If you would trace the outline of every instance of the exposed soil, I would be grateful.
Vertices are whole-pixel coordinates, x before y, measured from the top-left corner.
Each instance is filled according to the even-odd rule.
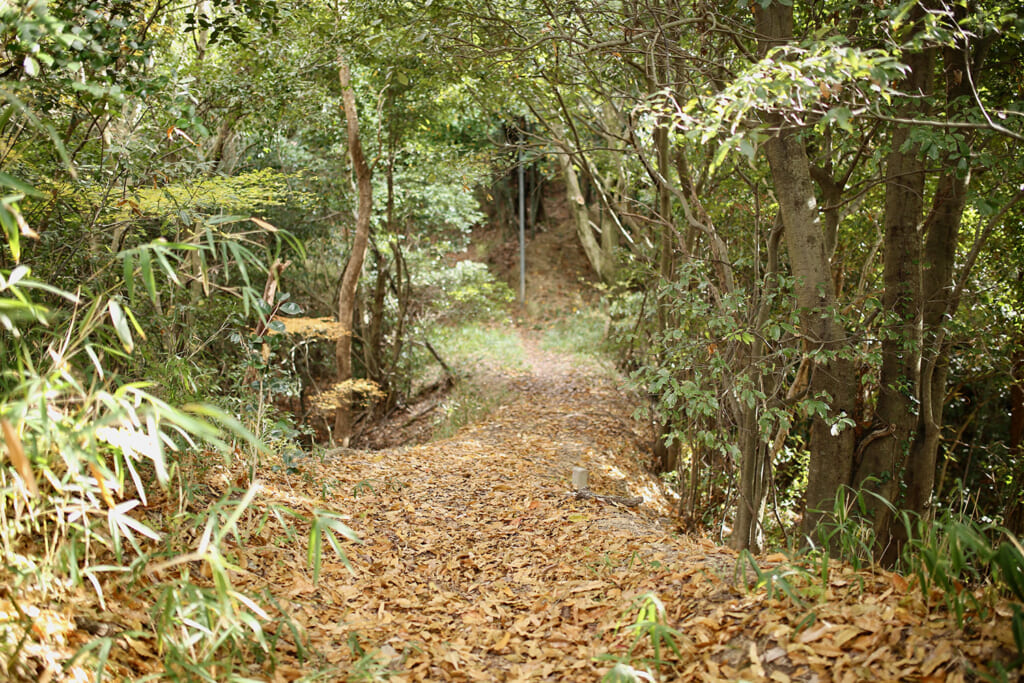
[[[559,182],[546,185],[543,201],[542,220],[527,230],[526,253],[526,306],[517,311],[519,316],[533,322],[557,318],[574,309],[593,304],[597,296],[596,277],[576,236],[566,202],[564,187]],[[520,278],[518,233],[513,230],[489,227],[475,231],[467,257],[487,263],[495,274],[519,294]]]

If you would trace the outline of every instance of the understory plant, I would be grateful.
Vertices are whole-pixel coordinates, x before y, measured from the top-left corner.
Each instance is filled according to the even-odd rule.
[[[602,683],[635,683],[639,681],[654,681],[656,673],[664,667],[673,667],[684,659],[682,648],[688,640],[682,633],[668,625],[665,605],[655,593],[647,592],[634,599],[630,611],[635,611],[634,621],[627,628],[633,637],[627,655],[602,655],[597,659],[615,661],[614,666],[602,678]],[[651,655],[642,654],[642,651],[651,651]]]
[[[1010,531],[996,524],[977,522],[966,514],[944,507],[935,519],[927,519],[907,511],[899,512],[904,531],[898,562],[892,569],[910,579],[911,589],[919,593],[927,610],[943,609],[960,629],[971,629],[991,619],[997,612],[1009,618],[1016,652],[1007,662],[995,659],[987,663],[990,672],[978,674],[989,680],[1015,680],[1010,673],[1024,664],[1024,547]],[[882,500],[872,490],[843,487],[836,498],[832,510],[823,514],[816,543],[810,542],[789,561],[768,569],[760,569],[752,554],[743,551],[737,562],[737,576],[752,573],[756,580],[749,584],[753,590],[766,590],[769,597],[779,594],[788,598],[797,608],[807,610],[803,624],[813,623],[815,617],[812,597],[823,595],[830,579],[830,567],[837,559],[857,571],[876,571],[880,569],[875,559],[879,550],[870,515],[872,501]]]
[[[267,605],[235,588],[229,574],[228,539],[240,540],[238,523],[259,494],[256,482],[238,499],[230,492],[204,506],[197,517],[187,511],[193,496],[189,453],[200,452],[228,462],[241,446],[266,455],[266,446],[234,415],[212,404],[172,405],[158,396],[150,382],[129,377],[133,349],[147,334],[133,310],[131,292],[114,280],[102,292],[65,291],[33,277],[28,266],[0,271],[0,323],[5,328],[0,357],[0,423],[5,458],[0,466],[0,546],[8,607],[17,616],[3,625],[0,641],[0,670],[11,676],[33,676],[24,659],[26,641],[36,637],[29,603],[62,602],[71,590],[85,588],[93,593],[101,610],[110,608],[111,593],[135,592],[151,602],[151,626],[127,637],[152,638],[166,668],[161,678],[220,681],[236,679],[252,661],[272,660],[272,645],[265,628],[271,616]],[[152,299],[158,297],[157,272],[174,287],[175,263],[186,247],[157,243],[114,256],[126,263],[125,276],[142,280]],[[344,557],[335,534],[355,538],[336,516],[324,512],[311,520],[310,557],[316,574],[324,537]],[[71,658],[104,675],[113,645],[111,635],[98,635]],[[185,548],[175,543],[173,529],[191,516],[197,539]],[[258,268],[254,251],[233,267]]]

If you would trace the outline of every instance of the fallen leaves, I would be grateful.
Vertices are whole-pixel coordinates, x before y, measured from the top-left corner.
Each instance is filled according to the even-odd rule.
[[[236,563],[232,578],[250,594],[269,591],[299,630],[278,640],[277,668],[266,680],[288,683],[324,667],[335,680],[356,674],[400,681],[596,681],[613,666],[608,657],[643,665],[666,680],[862,681],[881,680],[959,681],[1014,646],[1006,611],[965,634],[901,576],[882,571],[860,573],[838,564],[830,567],[827,586],[791,578],[805,606],[799,607],[776,591],[749,588],[735,573],[737,554],[706,539],[677,535],[664,517],[671,507],[656,495],[658,483],[644,471],[629,404],[605,373],[578,368],[533,350],[534,374],[511,379],[519,397],[489,419],[437,444],[375,452],[341,451],[304,461],[301,477],[266,467],[257,472],[267,494],[238,525],[250,543],[227,548]],[[301,533],[289,537],[263,513],[272,503],[307,512],[320,509],[340,514],[364,543],[342,542],[355,573],[328,553],[323,556],[319,581],[314,583]],[[655,619],[679,634],[656,642],[663,665],[655,672],[653,636],[638,625],[638,599],[656,594],[665,608]],[[641,508],[626,508],[596,500],[577,500],[570,489],[572,468],[587,467],[593,490],[612,496],[645,496]],[[148,673],[160,665],[149,638],[131,636],[115,654],[120,666]],[[37,620],[37,638],[78,647],[86,638],[65,620]],[[145,633],[146,616],[128,595],[111,596],[112,619]],[[758,558],[761,569],[789,561],[780,553]],[[213,468],[210,477],[230,481],[235,473]],[[314,658],[298,657],[308,644]]]

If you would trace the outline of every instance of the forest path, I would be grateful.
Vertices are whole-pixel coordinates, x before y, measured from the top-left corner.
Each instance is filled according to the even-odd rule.
[[[833,562],[824,586],[813,572],[784,574],[795,602],[777,588],[746,590],[734,580],[736,554],[709,541],[677,534],[665,516],[671,510],[640,463],[645,458],[631,403],[614,374],[594,363],[542,350],[531,335],[510,329],[522,338],[530,369],[513,373],[491,369],[493,381],[508,388],[508,400],[484,420],[436,443],[379,451],[336,450],[303,463],[301,475],[261,470],[264,496],[295,508],[330,510],[340,514],[365,543],[344,543],[352,573],[326,548],[319,583],[313,584],[301,539],[272,538],[266,529],[236,555],[245,572],[237,577],[240,588],[270,590],[305,631],[316,655],[302,662],[287,637],[277,643],[281,661],[272,680],[517,681],[597,681],[611,670],[615,659],[656,672],[655,657],[666,660],[661,679],[620,677],[605,680],[962,681],[969,667],[1002,655],[1013,641],[1004,618],[979,624],[967,637],[942,609],[926,605],[908,580],[882,570],[856,572]],[[586,466],[594,492],[622,497],[643,496],[646,502],[634,509],[595,499],[577,500],[571,489],[571,469]],[[640,612],[664,626],[635,629]],[[761,567],[781,565],[784,556],[759,557]],[[311,669],[325,667],[327,677],[308,678]]]
[[[348,671],[357,665],[396,680],[594,680],[611,665],[592,658],[629,643],[632,635],[614,631],[635,618],[634,597],[668,583],[668,570],[681,553],[707,555],[709,546],[695,552],[696,542],[674,538],[662,515],[671,512],[656,483],[640,464],[641,437],[630,417],[633,407],[610,372],[591,361],[544,351],[533,337],[523,335],[529,370],[492,379],[508,386],[508,401],[482,423],[468,426],[449,439],[420,446],[379,451],[336,450],[304,470],[315,489],[304,494],[323,498],[323,505],[344,515],[366,544],[346,546],[356,574],[352,575],[338,562],[327,562],[317,587],[298,569],[281,595],[290,598],[314,645],[330,662]],[[576,500],[571,490],[572,467],[587,467],[593,492],[622,497],[642,496],[646,501],[635,509],[597,500]],[[355,637],[369,657],[362,660],[351,644]]]

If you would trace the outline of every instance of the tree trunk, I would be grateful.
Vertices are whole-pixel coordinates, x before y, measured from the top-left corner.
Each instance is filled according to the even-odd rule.
[[[923,321],[921,392],[916,438],[912,446],[904,479],[906,495],[905,508],[924,516],[930,516],[936,468],[941,435],[948,369],[948,358],[945,328],[948,320],[955,314],[958,303],[953,294],[956,253],[971,174],[957,172],[954,159],[946,159],[947,170],[937,184],[930,211],[924,225],[925,240],[923,252],[922,286],[923,290]],[[954,108],[963,108],[971,95],[971,82],[976,84],[990,44],[981,41],[972,52],[966,45],[960,48],[946,47],[943,51],[947,114],[954,114]],[[955,12],[961,15],[966,9],[957,6]],[[970,137],[965,137],[964,144],[970,144]],[[960,276],[967,277],[969,270]],[[964,74],[973,74],[969,79]]]
[[[344,271],[338,299],[338,319],[341,326],[341,332],[336,344],[336,360],[338,367],[338,383],[341,394],[336,412],[333,439],[335,443],[347,448],[352,433],[351,394],[350,385],[352,377],[352,330],[356,291],[368,242],[372,207],[371,171],[365,159],[360,139],[355,95],[351,85],[350,69],[344,56],[339,56],[339,76],[347,125],[348,148],[358,187],[358,201],[355,232],[348,262]]]
[[[566,186],[566,194],[570,210],[580,242],[589,261],[596,274],[603,280],[607,280],[610,276],[610,265],[605,260],[605,254],[590,225],[589,213],[576,170],[573,166],[571,157],[567,151],[556,155],[563,174]]]
[[[832,434],[831,420],[852,415],[855,403],[855,374],[852,362],[842,355],[845,333],[834,321],[835,298],[830,265],[810,171],[810,162],[805,149],[793,130],[785,125],[780,116],[768,114],[768,120],[779,129],[765,146],[783,223],[792,272],[796,280],[796,305],[800,312],[801,330],[808,344],[818,355],[810,380],[810,395],[827,395],[829,402],[828,417],[814,416],[810,436],[810,456],[805,504],[804,527],[806,534],[813,536],[823,511],[830,510],[839,488],[849,483],[853,462],[853,430],[845,429]],[[766,9],[755,5],[755,15],[761,39],[761,53],[792,38],[793,8],[775,0]]]
[[[809,171],[809,162],[802,144],[791,131],[785,129],[769,142],[766,149],[785,229],[785,239],[796,284],[796,306],[800,312],[801,330],[811,351],[821,355],[814,363],[809,383],[810,396],[825,396],[829,403],[827,416],[815,416],[812,422],[809,446],[808,482],[805,499],[804,530],[813,535],[823,512],[830,510],[838,490],[850,482],[854,454],[853,431],[846,428],[833,435],[832,421],[853,415],[856,401],[855,369],[851,360],[843,355],[846,334],[833,319],[836,304],[830,268]]]
[[[940,180],[933,202],[933,208],[925,223],[926,239],[924,247],[923,292],[923,343],[920,404],[916,432],[905,474],[905,508],[921,515],[929,514],[941,433],[948,367],[944,330],[947,320],[954,312],[951,298],[953,283],[953,269],[969,178],[948,174]]]
[[[731,544],[735,550],[749,549],[754,552],[761,552],[764,542],[763,521],[771,475],[772,461],[776,450],[773,444],[769,445],[760,429],[759,419],[767,407],[761,401],[752,405],[744,401],[733,401],[733,410],[738,413],[738,444],[741,455],[740,477],[737,508]],[[769,232],[767,247],[767,265],[764,277],[765,287],[759,298],[754,318],[753,328],[760,331],[769,319],[776,286],[779,264],[778,253],[782,230],[780,224]],[[745,346],[746,366],[762,393],[770,366],[765,357],[766,344],[760,337]],[[795,385],[790,388],[790,394],[798,390]]]
[[[1009,447],[1011,458],[1018,458],[1022,453],[1022,441],[1024,441],[1024,338],[1019,338],[1017,345],[1018,349],[1014,355],[1012,382],[1010,392],[1010,432]]]
[[[899,496],[901,476],[917,432],[921,389],[922,313],[922,225],[925,185],[925,168],[919,145],[910,143],[911,125],[901,125],[893,133],[887,160],[883,254],[883,283],[882,308],[892,322],[884,328],[881,347],[882,355],[875,420],[880,431],[872,431],[871,441],[862,441],[861,457],[853,483],[858,488],[872,478],[878,482],[868,487],[895,506],[902,506]],[[922,110],[924,99],[930,94],[934,65],[933,50],[924,50],[910,55],[907,60],[910,71],[903,84],[913,97],[904,114],[909,117]],[[893,536],[894,509],[870,496],[866,501],[873,518],[879,552],[886,557],[898,552],[899,539]],[[913,12],[919,22],[923,10],[919,5]]]
[[[671,196],[668,186],[670,153],[667,127],[659,126],[654,131],[654,141],[657,157],[657,169],[663,180],[658,185],[658,216],[660,220],[659,265],[659,274],[662,283],[672,283],[675,279],[675,229],[671,215]],[[658,307],[658,331],[663,333],[674,324],[670,314],[670,303],[662,300]]]
[[[764,544],[763,519],[770,476],[770,466],[766,445],[761,437],[758,425],[759,406],[741,404],[738,429],[738,444],[741,454],[739,492],[735,519],[730,544],[736,550],[748,549],[755,553],[761,552]],[[759,353],[755,348],[750,361],[751,369],[756,373],[760,362]],[[759,341],[752,346],[760,347]]]

